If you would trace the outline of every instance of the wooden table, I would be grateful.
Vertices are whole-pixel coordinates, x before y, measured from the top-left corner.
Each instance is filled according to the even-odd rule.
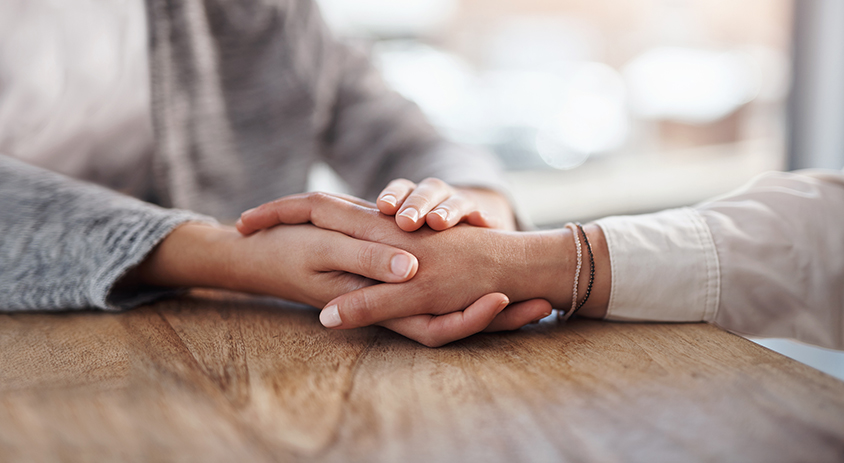
[[[0,315],[0,460],[5,461],[342,461],[381,462],[642,461],[844,461],[844,383],[733,335],[704,324],[629,324],[577,321],[567,324],[548,322],[513,333],[480,335],[437,349],[429,349],[380,328],[330,332],[319,325],[316,311],[277,301],[215,292],[198,293],[119,314],[92,312]]]

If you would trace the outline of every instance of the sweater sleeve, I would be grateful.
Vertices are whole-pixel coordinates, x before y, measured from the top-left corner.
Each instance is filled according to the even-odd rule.
[[[140,263],[151,250],[177,226],[189,221],[214,222],[213,219],[186,211],[164,209],[98,186],[77,181],[0,155],[0,290],[0,310],[9,311],[34,310],[59,310],[93,308],[116,310],[130,308],[173,292],[158,288],[141,288],[129,291],[115,289],[115,283],[130,269]]]
[[[610,254],[613,280],[607,318],[616,320],[709,321],[734,332],[767,337],[787,337],[830,348],[844,349],[844,182],[844,172],[803,171],[792,173],[770,173],[760,176],[740,190],[697,206],[641,216],[608,218],[598,221],[606,235]]]

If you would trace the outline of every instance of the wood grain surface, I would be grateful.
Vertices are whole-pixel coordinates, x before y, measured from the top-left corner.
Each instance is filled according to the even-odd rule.
[[[433,350],[379,328],[332,332],[319,326],[316,310],[276,301],[216,292],[195,293],[123,313],[0,314],[0,461],[359,461],[363,462],[660,461],[844,461],[844,383],[731,334],[705,324],[626,324],[589,321],[547,322],[512,333],[480,335]]]

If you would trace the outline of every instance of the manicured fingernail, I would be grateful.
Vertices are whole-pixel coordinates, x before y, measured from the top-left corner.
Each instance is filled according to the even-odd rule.
[[[339,313],[338,306],[334,304],[322,310],[319,317],[320,321],[322,325],[328,328],[332,328],[338,326],[342,323]]]
[[[406,255],[402,254],[396,254],[391,260],[391,271],[397,276],[401,278],[406,278],[412,270],[412,262],[410,258]]]
[[[249,215],[254,212],[257,208],[253,208],[243,212],[241,215],[241,217]]]
[[[413,222],[415,223],[418,219],[419,215],[418,211],[414,208],[410,207],[408,207],[400,214],[398,215],[405,217],[409,219]]]
[[[447,221],[448,217],[448,212],[444,209],[435,209],[432,213],[437,215],[441,217],[441,218],[444,222]]]
[[[388,195],[381,196],[380,200],[392,206],[396,206],[397,202],[396,198],[392,195]]]

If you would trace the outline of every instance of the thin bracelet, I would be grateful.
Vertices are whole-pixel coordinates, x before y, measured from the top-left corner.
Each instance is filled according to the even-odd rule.
[[[590,296],[594,281],[595,269],[595,264],[594,257],[591,245],[585,232],[582,225],[578,221],[575,224],[583,236],[583,240],[585,244],[589,254],[590,266],[590,277],[584,299],[580,302],[574,312],[576,312],[582,308],[586,303]]]
[[[557,316],[566,322],[577,309],[577,297],[579,277],[582,267],[582,249],[578,231],[575,225],[571,223],[568,223],[564,226],[572,230],[575,242],[577,258],[577,263],[574,278],[571,309],[561,316],[559,312]]]

